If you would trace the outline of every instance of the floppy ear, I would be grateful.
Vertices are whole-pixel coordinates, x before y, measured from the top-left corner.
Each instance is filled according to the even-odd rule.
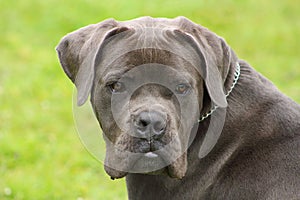
[[[201,63],[198,64],[201,65],[199,69],[201,74],[201,76],[203,76],[204,81],[210,97],[212,101],[213,102],[220,107],[227,107],[227,103],[226,98],[224,92],[224,83],[223,83],[221,75],[216,64],[212,54],[209,54],[205,52],[209,50],[203,48],[200,43],[192,34],[180,31],[181,30],[175,30],[175,33],[180,34],[193,46],[197,53],[200,58],[201,62]]]
[[[218,66],[218,70],[222,79],[222,85],[227,84],[228,81],[227,78],[229,74],[229,69],[235,69],[238,58],[233,51],[227,44],[224,39],[220,38],[221,37],[216,37],[215,44],[211,44],[212,49],[213,49],[216,60],[217,66]],[[225,122],[226,114],[226,108],[219,108],[212,113],[210,122],[209,127],[204,138],[198,154],[199,158],[204,158],[213,148],[216,144],[222,132],[223,126]],[[230,84],[232,84],[229,80]]]
[[[223,108],[227,107],[227,102],[225,94],[224,83],[228,74],[229,69],[231,65],[235,63],[237,59],[234,53],[224,40],[204,27],[202,27],[183,17],[178,17],[180,30],[176,31],[179,33],[184,34],[186,39],[194,48],[197,52],[199,56],[202,61],[202,65],[200,70],[205,82],[206,87],[212,102],[218,106]]]
[[[63,69],[66,74],[71,80],[75,85],[77,89],[77,104],[80,106],[85,103],[90,93],[92,86],[94,78],[94,68],[95,58],[97,54],[101,49],[101,47],[105,39],[124,31],[129,30],[125,27],[118,27],[118,23],[114,19],[110,19],[100,23],[87,26],[71,33],[65,36],[60,42],[56,48],[61,65]]]
[[[227,44],[224,39],[218,36],[212,32],[205,28],[198,25],[183,17],[178,17],[181,32],[184,32],[189,41],[189,43],[193,45],[199,55],[200,59],[204,60],[202,64],[203,71],[201,72],[205,82],[207,90],[209,94],[211,101],[215,104],[220,107],[212,113],[210,121],[209,127],[203,140],[199,153],[199,158],[205,157],[213,148],[217,142],[219,138],[222,131],[226,116],[226,111],[227,103],[226,99],[224,85],[228,82],[227,78],[229,73],[230,73],[229,69],[235,69],[238,59],[234,52]]]

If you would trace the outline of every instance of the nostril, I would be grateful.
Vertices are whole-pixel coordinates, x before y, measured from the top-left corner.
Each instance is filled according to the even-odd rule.
[[[136,123],[137,127],[143,128],[147,127],[150,123],[152,123],[151,117],[149,113],[147,112],[143,112],[139,114],[136,119]]]
[[[138,124],[140,127],[145,127],[149,125],[151,123],[149,121],[141,119]]]
[[[148,129],[148,125],[151,123],[145,120],[140,120],[135,123],[136,129],[140,134],[144,136],[146,133]]]
[[[162,138],[165,133],[166,127],[166,123],[163,121],[158,121],[154,124],[153,125],[153,137],[154,139],[158,139]]]
[[[163,121],[158,121],[154,123],[153,128],[155,132],[160,133],[164,131],[165,131],[166,125],[167,124]]]

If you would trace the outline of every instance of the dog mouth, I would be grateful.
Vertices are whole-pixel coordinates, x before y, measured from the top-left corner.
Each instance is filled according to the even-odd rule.
[[[105,169],[108,174],[111,178],[112,179],[117,179],[125,177],[128,173],[134,173],[150,175],[166,175],[170,177],[171,178],[182,179],[185,175],[187,166],[186,161],[186,157],[185,153],[171,164],[167,165],[165,160],[160,156],[152,152],[149,152],[142,156],[134,162],[131,166],[132,167],[126,167],[123,169],[124,171],[112,168],[107,165],[105,165]]]
[[[113,154],[107,152],[105,164],[105,169],[109,176],[110,175],[112,179],[117,178],[121,178],[125,177],[129,173],[135,173],[153,175],[166,175],[172,178],[182,179],[186,173],[187,163],[187,158],[186,153],[182,151],[181,145],[178,139],[174,137],[170,143],[164,145],[160,144],[158,148],[158,144],[154,145],[155,147],[151,146],[149,142],[145,143],[146,141],[140,139],[138,145],[131,145],[136,147],[138,149],[130,149],[135,151],[135,154],[131,151],[123,150],[125,149],[120,150],[122,142],[116,145],[121,145],[115,149]],[[146,149],[145,145],[148,146]]]
[[[134,162],[131,169],[139,173],[149,174],[152,175],[161,174],[165,173],[165,167],[163,166],[167,166],[167,164],[162,156],[157,153],[153,152],[147,152],[149,153],[144,153],[141,157]]]
[[[182,156],[173,161],[171,161],[170,156],[171,153],[166,151],[163,151],[159,152],[150,152],[146,153],[139,158],[133,165],[133,169],[137,171],[140,170],[140,172],[138,173],[153,175],[159,175],[163,174],[167,175],[172,178],[176,178],[180,179],[184,177],[185,171],[186,166]]]

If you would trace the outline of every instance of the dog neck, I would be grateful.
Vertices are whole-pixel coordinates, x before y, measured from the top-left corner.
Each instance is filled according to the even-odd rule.
[[[226,98],[228,97],[236,85],[240,75],[240,66],[238,62],[236,62],[235,67],[230,67],[228,74],[228,75],[225,81],[224,86],[226,92],[225,93]],[[208,90],[204,89],[203,108],[201,115],[198,121],[199,123],[203,121],[211,115],[218,107],[217,105],[212,105],[210,98],[209,99],[207,91]]]

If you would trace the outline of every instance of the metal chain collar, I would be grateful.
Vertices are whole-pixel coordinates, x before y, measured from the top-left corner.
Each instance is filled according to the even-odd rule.
[[[238,62],[236,64],[236,68],[234,74],[234,79],[232,85],[225,95],[226,99],[229,96],[236,84],[240,76],[240,66]],[[214,105],[212,109],[208,112],[200,117],[200,119],[198,119],[198,123],[202,122],[204,120],[210,116],[219,106],[215,105]]]

